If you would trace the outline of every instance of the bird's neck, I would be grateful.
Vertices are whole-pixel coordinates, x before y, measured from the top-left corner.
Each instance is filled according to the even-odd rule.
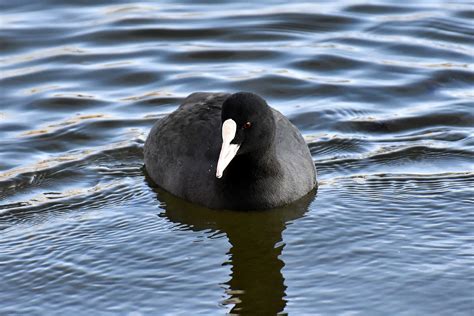
[[[229,183],[244,182],[253,182],[278,175],[280,171],[280,165],[277,159],[276,151],[274,146],[269,146],[258,150],[236,156],[228,166],[226,172],[226,177]]]

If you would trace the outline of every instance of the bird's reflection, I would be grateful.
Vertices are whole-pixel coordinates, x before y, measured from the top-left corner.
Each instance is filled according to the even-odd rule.
[[[222,304],[232,304],[231,314],[274,315],[283,311],[286,305],[285,294],[286,288],[282,271],[284,264],[280,257],[283,249],[282,234],[289,222],[301,217],[307,210],[316,193],[315,191],[289,206],[282,208],[263,211],[241,212],[233,211],[213,210],[197,206],[175,197],[159,188],[154,187],[157,197],[165,211],[160,215],[172,222],[185,225],[192,230],[210,229],[219,232],[224,232],[227,236],[231,245],[228,253],[230,260],[224,264],[231,264],[231,279],[224,283],[228,286],[227,293],[228,297]]]

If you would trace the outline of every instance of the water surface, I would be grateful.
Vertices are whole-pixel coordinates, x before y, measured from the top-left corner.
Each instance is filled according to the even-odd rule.
[[[474,155],[474,95],[473,91],[474,9],[471,1],[348,1],[330,1],[291,3],[284,1],[168,1],[152,2],[43,0],[39,1],[0,1],[0,314],[5,315],[220,315],[228,313],[259,315],[282,313],[297,315],[471,315],[474,309],[473,237]],[[292,205],[271,211],[246,213],[208,210],[180,201],[149,185],[143,172],[143,141],[154,122],[173,111],[188,94],[197,91],[240,91],[254,91],[283,113],[301,130],[310,148],[319,176],[319,191]]]

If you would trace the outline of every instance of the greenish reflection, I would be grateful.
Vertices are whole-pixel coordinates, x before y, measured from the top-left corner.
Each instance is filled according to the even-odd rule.
[[[284,311],[286,304],[285,294],[286,288],[282,269],[285,264],[280,257],[284,246],[282,239],[282,233],[290,222],[303,216],[316,194],[316,190],[298,201],[286,207],[263,211],[244,212],[221,210],[213,210],[198,206],[177,198],[170,194],[158,188],[153,188],[165,211],[161,216],[174,223],[183,224],[191,230],[199,231],[205,229],[210,229],[217,232],[225,232],[232,247],[228,250],[229,261],[222,264],[231,264],[231,279],[224,283],[228,286],[227,294],[228,298],[220,304],[232,305],[230,314],[275,315]]]

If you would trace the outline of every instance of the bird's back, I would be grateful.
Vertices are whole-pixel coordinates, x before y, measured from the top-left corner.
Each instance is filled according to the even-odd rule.
[[[188,200],[198,203],[202,200],[211,198],[209,193],[215,190],[216,181],[215,172],[221,144],[221,110],[223,101],[227,98],[228,94],[207,93],[194,93],[187,97],[179,108],[167,117],[157,122],[150,132],[145,144],[145,164],[148,174],[156,184],[173,194]]]
[[[303,192],[308,192],[316,186],[316,170],[309,149],[300,132],[283,114],[274,109],[273,112],[276,123],[276,136],[275,141],[276,145],[277,157],[281,166],[284,179],[281,181],[283,194],[287,195],[289,199]]]

